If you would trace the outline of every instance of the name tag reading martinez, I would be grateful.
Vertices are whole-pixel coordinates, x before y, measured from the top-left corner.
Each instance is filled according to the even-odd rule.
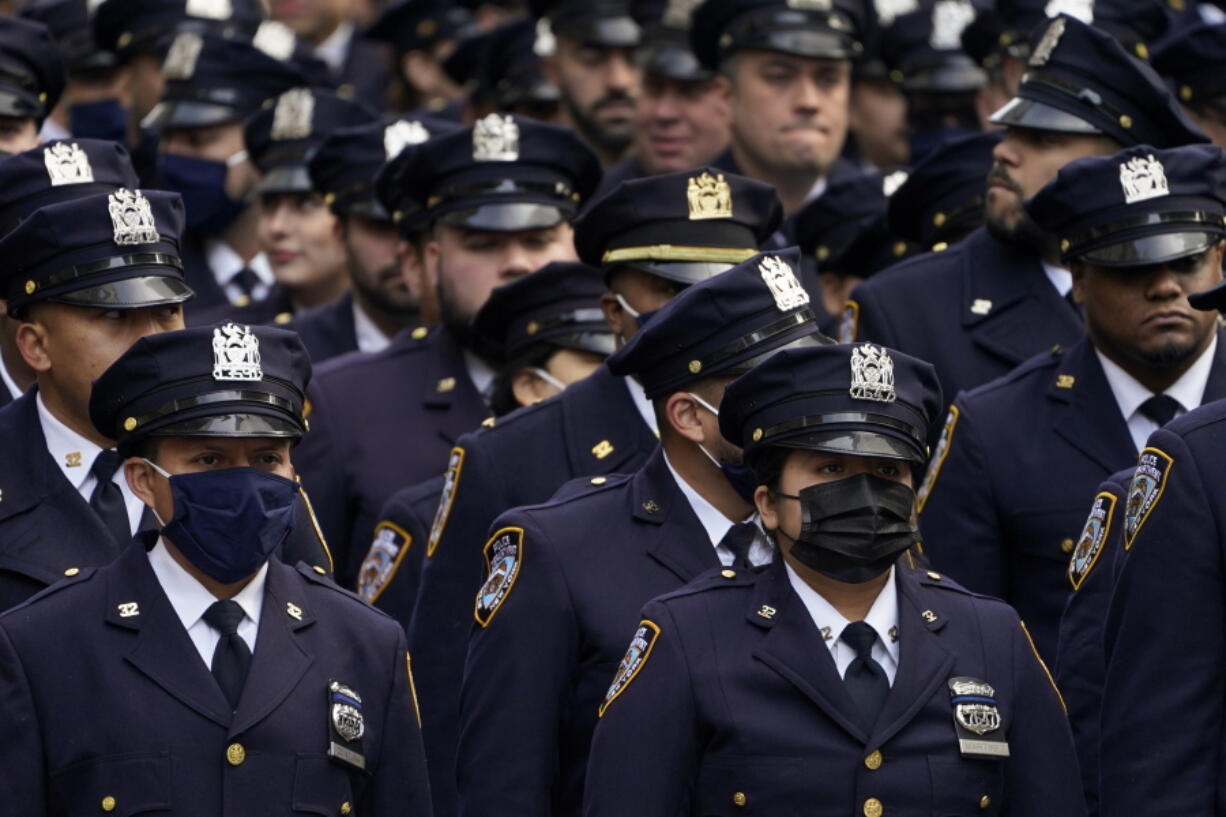
[[[965,758],[996,759],[1010,757],[1009,745],[1001,732],[1002,720],[994,695],[994,688],[985,681],[965,676],[949,678],[948,685],[950,691],[954,723],[958,738],[960,754]]]

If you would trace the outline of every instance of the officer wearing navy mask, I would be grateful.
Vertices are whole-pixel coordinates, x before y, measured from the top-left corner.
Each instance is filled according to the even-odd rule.
[[[1084,815],[1073,747],[1059,696],[1016,613],[1000,602],[974,595],[940,574],[913,569],[905,552],[915,542],[913,485],[925,458],[925,435],[940,402],[940,388],[931,365],[871,343],[781,351],[728,386],[721,404],[720,427],[728,442],[741,446],[756,478],[755,504],[780,556],[768,569],[714,568],[681,589],[649,601],[602,704],[588,763],[584,815],[770,815],[1007,814],[1017,816]]]
[[[1056,241],[1036,226],[1021,205],[1075,158],[1109,155],[1139,143],[1164,148],[1208,141],[1182,111],[1160,78],[1107,34],[1064,14],[1035,30],[1026,76],[1016,97],[993,115],[992,122],[1006,127],[1005,139],[994,148],[995,163],[988,178],[985,208],[986,225],[953,248],[916,257],[856,288],[845,310],[843,338],[876,341],[934,363],[947,396],[1002,376],[1025,360],[1055,344],[1071,346],[1085,331],[1077,309],[1068,299],[1072,278],[1060,262]]]
[[[429,797],[404,631],[304,563],[293,568],[271,557],[293,528],[296,493],[290,448],[305,431],[302,407],[311,364],[295,334],[281,330],[227,324],[153,335],[136,343],[98,379],[89,406],[97,434],[116,439],[127,483],[160,524],[107,567],[84,570],[0,618],[0,687],[4,721],[15,729],[0,748],[5,769],[0,794],[30,815],[161,812],[221,815],[289,814],[429,815]]]
[[[608,361],[611,372],[640,379],[657,415],[662,441],[647,463],[628,477],[594,477],[570,482],[548,503],[507,511],[494,522],[484,553],[490,571],[475,600],[475,619],[462,686],[459,763],[460,814],[580,814],[587,753],[598,705],[641,605],[654,596],[675,589],[714,565],[763,565],[773,558],[773,546],[758,525],[750,497],[754,484],[736,449],[718,434],[719,405],[725,383],[779,348],[829,341],[817,333],[816,316],[798,273],[799,252],[760,255],[681,292]],[[531,662],[517,648],[527,638],[538,645]]]

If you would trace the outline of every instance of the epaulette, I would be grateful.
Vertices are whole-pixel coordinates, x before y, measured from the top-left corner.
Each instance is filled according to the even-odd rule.
[[[922,585],[947,591],[974,598],[989,600],[996,600],[992,597],[980,594],[972,591],[963,586],[950,577],[936,571],[919,568],[905,568],[900,566],[899,570],[905,570],[912,574]]]
[[[970,399],[1002,390],[1038,372],[1044,372],[1049,369],[1057,367],[1063,361],[1064,351],[1061,346],[1055,345],[1046,353],[1041,353],[1025,361],[1005,375],[989,382],[967,390],[963,396],[964,400]]]
[[[339,586],[321,567],[308,565],[300,561],[295,566],[299,573],[314,584],[332,591],[359,605],[364,609],[386,616],[387,614],[380,610],[369,605],[355,593]]]
[[[736,569],[728,567],[710,568],[679,589],[658,596],[655,601],[666,602],[672,599],[682,598],[706,592],[724,589],[751,587],[758,581],[765,569]]]
[[[44,588],[23,602],[5,611],[0,611],[0,617],[6,615],[54,594],[58,593],[65,589],[88,580],[98,572],[96,566],[87,568],[71,568],[67,571],[64,578]]]

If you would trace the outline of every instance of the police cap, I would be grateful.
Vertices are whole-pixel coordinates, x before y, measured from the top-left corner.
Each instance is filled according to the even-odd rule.
[[[746,49],[772,51],[818,59],[855,59],[863,49],[860,39],[864,25],[862,4],[849,0],[706,0],[693,11],[690,35],[692,48],[699,61],[712,70],[717,70],[722,61],[733,52]]]
[[[985,180],[993,165],[993,151],[1004,135],[997,131],[952,140],[936,148],[912,168],[906,180],[888,200],[888,221],[890,230],[901,238],[930,250],[939,243],[953,244],[984,222]]]
[[[796,232],[802,253],[816,260],[818,271],[866,278],[905,257],[911,249],[907,243],[893,238],[886,225],[887,205],[894,191],[907,177],[905,170],[885,174],[865,173],[831,184],[822,195],[805,205],[796,215]]]
[[[561,36],[584,45],[613,48],[633,48],[640,43],[641,29],[631,14],[629,0],[528,0],[531,16],[544,23],[538,42],[538,52],[547,57],[553,49],[547,42],[551,36]]]
[[[1226,59],[1226,23],[1203,23],[1182,30],[1164,43],[1162,47],[1155,49],[1152,59],[1153,68],[1166,79],[1182,103],[1190,105],[1209,105],[1226,111],[1226,72],[1222,71]]]
[[[41,122],[57,104],[66,84],[65,64],[50,30],[40,22],[0,14],[0,117],[31,118]]]
[[[262,0],[103,0],[93,14],[93,37],[98,48],[116,54],[121,64],[142,53],[162,57],[177,32],[184,31],[207,33],[226,38],[250,39],[266,17]]]
[[[51,141],[0,161],[0,236],[10,232],[25,218],[40,207],[102,192],[110,192],[120,187],[135,188],[140,184],[126,148],[116,142],[83,138]]]

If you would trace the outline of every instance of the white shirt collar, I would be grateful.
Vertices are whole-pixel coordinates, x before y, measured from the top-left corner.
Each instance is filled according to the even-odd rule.
[[[366,353],[372,353],[382,351],[390,344],[390,340],[360,307],[355,300],[350,303],[353,311],[356,343],[359,351]]]
[[[315,56],[322,60],[334,72],[339,72],[343,69],[355,27],[353,23],[348,21],[342,21],[330,35],[314,49]]]
[[[1171,386],[1163,392],[1177,400],[1186,412],[1201,406],[1214,360],[1218,340],[1215,333],[1209,345],[1188,370]],[[1117,364],[1096,349],[1096,354],[1122,414],[1126,421],[1130,419],[1144,401],[1154,394]]]
[[[0,355],[0,378],[14,400],[20,398],[23,393],[8,371],[3,359],[3,355]]]
[[[1046,262],[1042,262],[1045,273],[1051,283],[1061,297],[1067,297],[1073,285],[1071,272],[1064,268],[1050,264]]]
[[[728,531],[735,523],[729,519],[698,492],[680,475],[672,465],[666,453],[661,451],[667,469],[706,532],[713,546],[718,546]]]
[[[275,276],[267,257],[263,252],[258,253],[248,264],[226,243],[216,238],[209,238],[204,243],[207,263],[218,284],[226,293],[231,302],[235,302],[242,292],[238,286],[231,283],[231,279],[245,266],[255,273],[259,281],[252,296],[255,300],[262,300],[268,293],[275,281]]]
[[[839,639],[844,629],[850,622],[822,596],[802,579],[785,560],[785,567],[791,586],[800,598],[825,641],[826,647],[832,652],[841,677],[854,655]],[[891,682],[895,676],[899,659],[899,644],[897,640],[898,608],[896,577],[896,568],[891,566],[887,580],[864,620],[877,632],[878,640],[874,647],[874,656],[882,666]]]
[[[40,141],[44,143],[56,140],[71,139],[72,135],[70,131],[50,118],[44,120],[39,135]]]
[[[37,393],[35,399],[41,425],[48,450],[70,484],[79,491],[91,473],[95,458],[103,449],[95,443],[64,424],[51,413],[46,407],[41,393]]]
[[[471,381],[487,404],[492,394],[493,382],[496,374],[494,369],[483,359],[469,350],[464,350],[463,354],[467,371]]]
[[[629,391],[632,401],[645,422],[658,438],[659,434],[657,421],[653,404],[646,396],[644,387],[633,377],[627,376],[622,378]]]
[[[819,177],[813,186],[804,198],[803,203],[808,203],[815,200],[824,194],[828,186],[828,178],[824,175]]]

